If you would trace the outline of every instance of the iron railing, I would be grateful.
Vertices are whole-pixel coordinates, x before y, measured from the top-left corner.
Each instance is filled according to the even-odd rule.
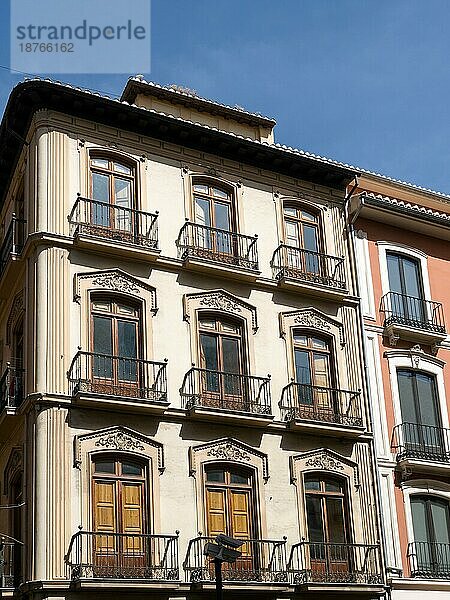
[[[26,220],[18,219],[13,213],[10,224],[5,234],[0,250],[0,274],[3,273],[11,257],[20,255],[22,251],[24,243],[25,227]]]
[[[301,585],[309,583],[334,583],[378,585],[383,583],[381,564],[380,547],[374,544],[341,544],[303,541],[292,546],[288,564],[288,569],[294,585]]]
[[[103,202],[78,196],[69,217],[72,235],[87,235],[108,240],[141,246],[150,249],[158,249],[158,228],[157,223],[158,213],[152,214],[127,207]]]
[[[131,534],[79,531],[72,536],[66,556],[65,561],[68,570],[67,577],[73,580],[86,579],[132,579],[162,581],[179,581],[178,535]]]
[[[396,292],[389,292],[381,298],[380,310],[384,315],[384,327],[388,327],[394,325],[406,326],[431,332],[445,334],[445,325],[443,308],[441,303],[407,295]]]
[[[258,271],[257,236],[247,236],[231,231],[205,226],[190,222],[186,222],[181,229],[177,241],[179,259],[185,260],[195,258],[250,270]]]
[[[21,582],[21,578],[20,574],[15,567],[20,561],[17,554],[21,552],[21,546],[13,542],[0,541],[0,589],[11,589],[17,587]]]
[[[427,425],[405,422],[394,427],[393,432],[391,446],[396,453],[397,462],[406,459],[415,459],[442,462],[450,462],[450,429]]]
[[[278,281],[285,278],[292,279],[325,286],[340,290],[346,290],[346,285],[344,267],[344,258],[329,255],[283,244],[281,244],[275,251],[272,258],[271,263],[273,277]]]
[[[18,408],[22,403],[24,395],[24,369],[13,366],[7,362],[7,366],[0,380],[0,411],[2,411],[6,408]]]
[[[223,564],[222,569],[222,576],[224,581],[237,582],[287,583],[288,579],[286,568],[286,539],[280,540],[259,540],[249,539],[239,549],[242,555],[235,563]],[[189,541],[185,560],[183,564],[187,581],[192,583],[209,582],[215,580],[214,562],[204,554],[205,543],[216,541],[213,537],[200,536]]]
[[[414,541],[408,544],[407,555],[409,562],[411,577],[450,579],[450,544],[446,543],[434,542],[429,541],[421,542]]]
[[[288,421],[298,420],[303,421],[313,421],[330,424],[341,425],[352,427],[362,427],[363,423],[360,404],[361,400],[359,391],[352,391],[302,384],[292,382],[283,388],[281,400],[279,404],[283,420]]]
[[[231,411],[236,411],[255,414],[271,415],[270,377],[265,378],[193,367],[185,375],[180,392],[184,408],[188,410],[197,407],[201,407]]]
[[[167,398],[167,378],[166,371],[167,361],[163,362],[150,361],[134,358],[129,358],[90,352],[79,351],[75,356],[68,371],[69,389],[72,396],[79,393],[96,394],[104,394],[121,397],[139,398],[149,401],[165,402]]]

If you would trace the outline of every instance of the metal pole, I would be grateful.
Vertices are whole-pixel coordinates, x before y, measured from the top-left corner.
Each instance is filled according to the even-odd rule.
[[[222,600],[223,598],[222,572],[222,563],[219,559],[214,559],[215,570],[216,590],[216,600]]]

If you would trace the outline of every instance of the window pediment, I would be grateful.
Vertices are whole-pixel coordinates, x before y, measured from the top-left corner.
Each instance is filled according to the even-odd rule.
[[[136,298],[147,299],[150,309],[155,315],[157,311],[156,290],[151,286],[131,276],[119,269],[113,269],[101,271],[78,274],[74,276],[74,301],[79,302],[84,294],[90,291],[106,291],[123,293]]]
[[[192,294],[186,294],[183,299],[184,319],[190,322],[196,311],[203,310],[211,310],[220,312],[229,315],[233,315],[251,321],[253,331],[255,334],[258,328],[256,308],[222,289]]]
[[[262,476],[265,482],[269,479],[268,460],[267,455],[262,452],[257,450],[246,444],[232,438],[222,438],[201,445],[190,448],[189,455],[189,459],[190,475],[195,477],[201,463],[220,460],[251,466],[262,472]]]
[[[316,331],[320,331],[338,338],[342,347],[345,345],[342,323],[337,320],[314,308],[313,307],[292,311],[279,313],[280,337],[285,338],[288,331],[294,328],[307,328]]]
[[[108,451],[127,452],[147,458],[152,458],[161,474],[165,470],[164,460],[164,453],[162,444],[151,439],[146,436],[126,427],[118,426],[100,430],[87,434],[81,435],[76,437],[74,443],[74,466],[79,469],[85,460],[87,455],[93,452],[104,451]]]
[[[356,488],[360,485],[359,471],[357,463],[331,450],[322,448],[315,450],[306,452],[291,457],[291,482],[297,484],[298,479],[305,473],[312,471],[321,471],[338,475],[343,475],[353,481]]]

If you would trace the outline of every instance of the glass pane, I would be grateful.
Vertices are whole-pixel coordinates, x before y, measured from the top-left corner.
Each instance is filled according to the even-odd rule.
[[[229,332],[238,333],[239,329],[239,326],[233,323],[221,322],[221,327],[222,331]]]
[[[302,335],[294,334],[294,341],[295,343],[303,346],[307,346],[308,340],[307,336]]]
[[[94,346],[93,351],[95,353],[94,358],[93,370],[95,377],[111,379],[112,377],[112,359],[108,357],[112,355],[112,320],[108,318],[94,316],[93,322],[94,328],[93,342]],[[109,356],[97,356],[100,355],[107,355]]]
[[[448,502],[442,500],[432,499],[430,501],[431,513],[433,525],[435,541],[439,543],[450,544],[450,523],[449,506]]]
[[[311,371],[309,359],[309,353],[301,350],[295,349],[295,359],[296,375],[296,379],[297,383],[302,384],[311,385]]]
[[[429,534],[427,525],[426,510],[426,504],[423,498],[417,497],[411,497],[411,507],[413,524],[414,536],[414,541],[421,542],[429,541]]]
[[[328,497],[326,499],[328,534],[328,541],[331,543],[345,543],[345,529],[344,525],[343,502],[342,498]]]
[[[203,184],[194,184],[193,187],[194,191],[199,192],[206,194],[208,193],[208,186]]]
[[[92,158],[91,160],[91,164],[98,167],[107,168],[109,163],[107,159],[96,158]]]
[[[315,352],[313,353],[314,373],[314,385],[324,387],[330,387],[329,373],[328,360],[328,355]]]
[[[315,348],[323,349],[327,349],[329,347],[328,346],[327,342],[321,339],[317,338],[312,338],[312,346]]]
[[[103,204],[109,204],[109,176],[93,173],[92,176],[92,194],[94,202],[91,205],[91,222],[96,225],[105,226],[109,226],[110,218],[110,211],[109,206],[103,206]]]
[[[218,188],[213,188],[212,192],[214,197],[225,199],[229,197],[229,194],[225,191]]]
[[[401,281],[399,256],[392,254],[387,253],[387,260],[388,272],[389,286],[390,290],[394,292],[403,293],[402,285]]]
[[[320,480],[316,480],[307,478],[309,479],[305,479],[305,490],[316,491],[320,491]]]
[[[209,227],[211,226],[210,215],[210,205],[208,200],[199,197],[195,197],[195,220],[197,224],[202,225]]]
[[[137,356],[137,328],[136,323],[127,321],[117,321],[118,333],[118,354],[120,358],[118,360],[118,378],[122,381],[136,381],[137,373],[137,364],[136,360]]]
[[[230,481],[231,483],[244,484],[249,484],[249,476],[242,473],[236,472],[230,472]]]
[[[218,363],[217,348],[216,337],[211,335],[205,334],[201,334],[200,339],[202,358],[202,367],[206,369],[213,370],[218,370]]]
[[[225,481],[225,475],[223,470],[215,469],[208,469],[206,473],[207,479],[207,481],[224,483]]]
[[[239,339],[233,338],[223,338],[222,342],[223,360],[223,370],[227,373],[224,377],[224,392],[228,395],[241,395],[241,377],[228,374],[233,373],[239,374],[241,372],[240,355],[240,346]]]
[[[201,327],[203,328],[210,329],[214,330],[216,327],[216,322],[215,320],[201,319],[200,324]]]
[[[307,250],[311,251],[311,253],[307,252],[305,254],[305,268],[307,272],[312,273],[319,273],[319,266],[320,268],[319,257],[316,253],[318,252],[317,229],[306,225],[303,228],[303,247]],[[324,272],[323,275],[327,275]]]
[[[440,426],[439,410],[437,404],[435,393],[434,378],[428,375],[421,373],[416,373],[416,379],[420,410],[420,420],[421,424],[436,427]]]
[[[96,300],[92,302],[92,305],[93,309],[98,310],[110,312],[111,310],[111,305],[110,303],[105,301]]]
[[[323,542],[325,538],[324,533],[323,521],[322,517],[321,498],[308,495],[306,497],[307,525],[308,525],[309,542]]]
[[[291,246],[298,247],[300,246],[300,242],[298,228],[298,224],[294,222],[290,221],[285,221],[286,235],[286,243]]]
[[[114,211],[115,223],[115,228],[125,231],[131,231],[131,224],[132,214],[129,209],[132,207],[132,190],[131,181],[118,178],[115,178],[114,183],[115,198],[114,199],[115,206],[112,210]]]
[[[301,217],[304,221],[305,220],[316,222],[317,220],[317,216],[313,214],[303,210],[301,212]]]
[[[293,207],[285,206],[284,209],[284,214],[289,216],[293,216],[296,217],[297,215],[297,209]]]
[[[420,422],[416,410],[414,399],[414,389],[413,385],[414,373],[407,370],[398,370],[397,375],[400,403],[403,423],[416,423]]]
[[[342,492],[342,486],[337,482],[330,481],[326,481],[325,484],[325,491],[330,492]]]
[[[96,460],[95,463],[95,472],[99,473],[103,473],[114,474],[115,472],[115,462],[113,461],[101,460]]]
[[[405,294],[418,298],[422,296],[421,292],[420,281],[420,269],[418,264],[416,261],[402,257],[403,271],[404,275],[405,287]]]
[[[139,465],[135,463],[129,462],[122,462],[122,473],[125,475],[137,475],[141,476],[142,474],[142,467]]]
[[[216,251],[221,253],[232,254],[232,237],[229,232],[231,231],[231,221],[229,207],[230,206],[216,202],[214,205],[214,227],[224,231],[215,232],[216,242]]]
[[[117,304],[117,312],[121,314],[128,315],[135,315],[138,311],[133,307],[121,304]]]
[[[118,163],[114,163],[113,167],[115,171],[120,173],[127,174],[131,174],[132,172],[131,168],[125,165]]]

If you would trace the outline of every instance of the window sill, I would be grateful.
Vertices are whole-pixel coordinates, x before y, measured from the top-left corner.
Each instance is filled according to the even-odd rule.
[[[170,403],[167,401],[159,399],[146,399],[129,396],[117,396],[105,394],[101,394],[81,392],[77,392],[72,397],[72,401],[77,405],[82,406],[86,406],[99,409],[104,408],[108,410],[114,410],[132,412],[143,412],[153,414],[163,414],[167,409]]]
[[[186,410],[187,415],[193,419],[204,421],[221,422],[232,422],[241,425],[247,425],[252,426],[265,427],[273,421],[274,417],[273,415],[269,415],[224,409],[200,406],[194,406],[191,408]]]
[[[151,245],[143,245],[137,244],[121,239],[105,238],[83,233],[76,232],[73,239],[75,248],[86,250],[123,257],[134,258],[140,260],[151,261],[155,261],[160,254],[160,249]]]
[[[310,421],[299,419],[293,419],[285,422],[289,430],[305,433],[317,434],[327,436],[353,439],[357,438],[365,433],[365,428],[362,426],[350,426],[337,423],[332,423],[316,421]]]
[[[341,300],[349,295],[348,289],[337,286],[325,285],[319,282],[290,276],[282,272],[280,272],[276,279],[278,286],[284,289],[292,291],[301,292],[311,296],[319,297],[336,300]]]
[[[185,256],[183,259],[183,266],[187,269],[198,272],[206,273],[212,275],[218,275],[237,280],[255,282],[261,272],[257,270],[241,267],[243,266],[229,264],[215,260],[193,256]]]

